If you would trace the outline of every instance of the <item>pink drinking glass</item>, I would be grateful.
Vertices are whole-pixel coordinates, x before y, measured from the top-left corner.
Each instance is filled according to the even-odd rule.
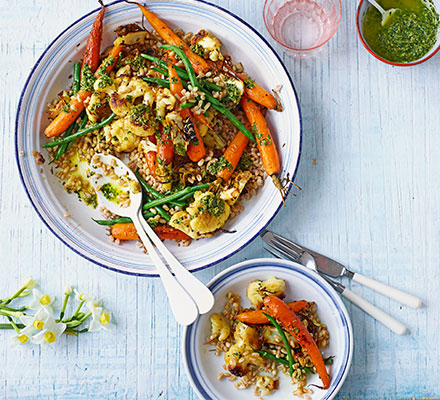
[[[263,14],[264,21],[266,28],[270,34],[285,50],[290,55],[297,57],[305,57],[314,53],[320,50],[324,44],[328,42],[335,33],[340,22],[342,11],[341,0],[266,0],[264,5]]]

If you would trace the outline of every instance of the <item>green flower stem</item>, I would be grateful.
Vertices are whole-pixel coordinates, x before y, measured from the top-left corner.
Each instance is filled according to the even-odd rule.
[[[18,329],[21,329],[25,327],[24,324],[16,324],[14,322],[14,325],[12,324],[1,323],[0,326],[0,330],[12,329],[16,330],[15,329],[16,326]],[[14,326],[15,324],[15,327]]]
[[[20,296],[20,295],[26,288],[26,286],[22,286],[16,293],[15,292],[12,296],[1,301],[1,303],[5,305],[9,304],[12,300]]]
[[[80,311],[82,307],[85,302],[84,300],[80,302],[77,309],[73,315],[73,317],[71,319],[76,317]]]
[[[8,319],[14,330],[19,334],[20,332],[20,330],[13,320],[10,316],[7,316]]]
[[[7,316],[5,317],[11,316],[17,318],[18,318],[23,315],[23,313],[18,311],[11,311],[3,309],[0,310],[0,315]]]
[[[28,308],[25,306],[21,307],[18,309],[13,308],[3,305],[0,304],[0,310],[14,311],[15,312],[25,311]]]
[[[84,321],[92,315],[92,312],[90,312],[86,314],[80,319],[79,320],[80,323],[84,322]]]
[[[64,300],[58,321],[61,321],[63,319],[64,315],[68,300],[72,293],[67,293],[69,294],[65,294],[65,296]]]
[[[263,313],[270,321],[275,327],[277,330],[286,348],[287,352],[288,359],[289,365],[290,376],[292,376],[294,371],[293,366],[294,362],[293,357],[292,350],[288,340],[282,328],[276,320],[270,315],[266,313]]]

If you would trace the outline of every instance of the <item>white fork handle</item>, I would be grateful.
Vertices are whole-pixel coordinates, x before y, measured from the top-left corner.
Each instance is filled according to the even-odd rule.
[[[415,309],[421,307],[422,303],[422,300],[416,297],[398,289],[394,288],[358,273],[355,273],[352,279],[357,282],[372,289],[382,294],[399,302]]]
[[[157,253],[151,241],[144,231],[141,222],[136,214],[132,219],[138,234],[142,242],[146,248],[154,263],[159,274],[167,294],[172,311],[178,323],[185,326],[189,325],[194,322],[198,315],[197,307],[193,300],[170,272]]]
[[[395,333],[399,335],[402,335],[406,333],[407,329],[404,325],[392,317],[373,305],[351,291],[349,289],[345,288],[341,294],[358,307]]]
[[[167,248],[147,222],[140,216],[138,216],[146,233],[156,246],[160,253],[162,254],[176,276],[181,285],[186,289],[197,305],[199,313],[202,314],[209,312],[212,308],[214,304],[214,297],[210,290],[200,281],[183,266]]]
[[[377,8],[380,13],[383,14],[386,12],[385,9],[378,4],[377,1],[373,0],[367,0],[376,8]]]

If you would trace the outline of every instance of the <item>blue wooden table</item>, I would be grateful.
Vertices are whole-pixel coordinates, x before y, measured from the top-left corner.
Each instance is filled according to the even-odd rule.
[[[337,399],[388,399],[440,397],[440,312],[439,224],[440,216],[440,94],[440,55],[415,68],[394,68],[381,63],[367,53],[356,36],[354,1],[344,0],[342,18],[337,34],[317,57],[303,60],[284,58],[299,95],[303,119],[303,151],[296,182],[303,190],[290,199],[271,224],[270,228],[346,263],[354,270],[422,297],[426,306],[418,310],[408,309],[361,286],[348,284],[355,291],[407,325],[410,333],[400,338],[348,303],[355,335],[355,349],[352,368]],[[117,318],[117,331],[63,338],[54,348],[46,351],[30,346],[10,347],[11,331],[0,331],[0,398],[9,399],[160,399],[196,399],[183,370],[180,347],[182,330],[173,320],[160,281],[116,274],[89,263],[62,245],[46,228],[33,210],[21,186],[13,154],[14,117],[19,95],[32,65],[54,37],[77,18],[97,6],[94,0],[59,1],[55,2],[0,0],[0,194],[1,259],[0,298],[12,293],[26,276],[32,275],[48,293],[61,293],[65,284],[70,283],[101,298]],[[273,44],[262,22],[263,0],[214,0],[249,22]],[[265,256],[258,237],[246,248],[226,261],[196,274],[205,282],[229,265],[250,258]]]

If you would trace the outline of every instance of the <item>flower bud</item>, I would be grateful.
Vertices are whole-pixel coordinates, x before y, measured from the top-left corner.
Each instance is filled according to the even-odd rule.
[[[36,281],[35,281],[30,277],[23,282],[23,286],[27,289],[32,289],[37,285]]]
[[[64,289],[64,293],[66,296],[70,296],[73,292],[73,289],[71,285],[67,285]]]

